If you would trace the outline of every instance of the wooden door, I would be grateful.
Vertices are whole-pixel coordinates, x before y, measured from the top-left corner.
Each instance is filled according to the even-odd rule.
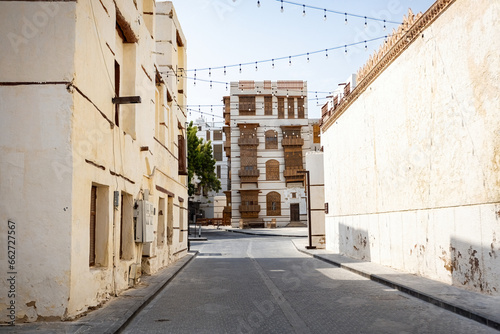
[[[290,218],[291,222],[296,222],[300,221],[300,208],[298,203],[294,204],[290,204]]]

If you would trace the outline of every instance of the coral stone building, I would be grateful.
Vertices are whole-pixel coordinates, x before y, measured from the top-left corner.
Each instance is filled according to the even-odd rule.
[[[108,0],[95,1],[0,1],[0,69],[0,233],[6,237],[8,226],[15,226],[16,258],[11,271],[16,272],[16,320],[33,321],[46,318],[70,319],[102,303],[138,282],[142,273],[154,273],[187,253],[187,191],[185,129],[186,115],[180,107],[186,104],[185,82],[172,74],[181,74],[186,65],[186,41],[171,2]],[[0,300],[2,322],[7,320],[8,296],[2,292]],[[0,287],[2,291],[7,291],[7,270],[2,270]]]
[[[326,218],[326,241],[328,249],[356,258],[370,261],[481,293],[500,296],[500,131],[500,38],[500,1],[437,0],[425,13],[414,14],[410,11],[397,31],[393,33],[370,60],[358,73],[356,88],[331,101],[323,110],[322,141],[324,150],[325,174],[325,200],[329,208]]]
[[[314,121],[308,119],[307,106],[307,83],[303,81],[284,81],[270,82],[239,81],[231,83],[230,96],[224,98],[225,112],[226,153],[230,158],[230,171],[231,191],[227,192],[228,202],[225,212],[231,211],[232,227],[251,227],[264,226],[275,219],[278,226],[303,225],[307,222],[306,197],[304,182],[304,166],[305,152],[312,150],[320,150],[319,125]]]

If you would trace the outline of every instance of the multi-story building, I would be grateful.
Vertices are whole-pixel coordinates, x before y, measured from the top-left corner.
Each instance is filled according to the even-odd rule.
[[[212,191],[207,191],[198,187],[193,200],[200,203],[199,209],[203,211],[204,217],[209,218],[222,218],[222,210],[225,205],[225,192],[230,189],[228,174],[228,159],[224,152],[224,143],[223,122],[207,122],[204,118],[200,117],[192,124],[197,127],[197,137],[202,138],[206,142],[211,142],[213,155],[215,162],[215,172],[217,177],[221,183],[221,188],[218,192]]]
[[[186,116],[180,106],[185,105],[186,89],[182,76],[174,77],[186,67],[186,42],[171,2],[108,0],[95,1],[72,1],[0,2],[0,29],[10,37],[0,50],[0,202],[1,234],[6,236],[9,227],[17,248],[10,272],[16,272],[15,317],[29,321],[45,318],[73,318],[135,284],[142,273],[154,273],[187,253],[187,190],[185,128]],[[1,272],[0,289],[7,291],[7,270]],[[0,305],[10,305],[6,292],[0,296]]]
[[[226,154],[230,157],[230,173],[231,191],[226,193],[228,205],[224,211],[228,214],[231,209],[232,226],[251,227],[263,226],[275,219],[278,226],[303,225],[307,222],[306,195],[304,184],[304,166],[305,152],[312,150],[320,150],[319,126],[316,120],[308,120],[307,105],[307,84],[303,81],[284,81],[270,82],[239,81],[231,83],[230,96],[224,97],[225,111]]]

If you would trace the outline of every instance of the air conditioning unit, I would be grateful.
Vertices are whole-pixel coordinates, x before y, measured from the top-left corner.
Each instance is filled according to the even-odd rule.
[[[153,242],[154,238],[154,229],[153,220],[155,211],[154,208],[153,203],[145,200],[139,200],[134,207],[134,220],[135,238],[135,242],[146,243]]]

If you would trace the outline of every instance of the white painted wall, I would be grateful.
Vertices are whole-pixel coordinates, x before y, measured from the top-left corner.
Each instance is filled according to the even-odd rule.
[[[330,211],[326,218],[327,247],[346,255],[379,263],[469,289],[500,296],[500,238],[499,211],[500,207],[499,166],[500,91],[499,25],[500,3],[485,0],[472,2],[457,0],[390,65],[322,136],[325,152],[325,192]]]
[[[324,205],[325,201],[324,184],[324,156],[323,152],[307,152],[305,157],[306,163],[306,170],[308,170],[310,175],[311,217],[311,227],[312,245],[318,248],[325,248],[325,218]]]

